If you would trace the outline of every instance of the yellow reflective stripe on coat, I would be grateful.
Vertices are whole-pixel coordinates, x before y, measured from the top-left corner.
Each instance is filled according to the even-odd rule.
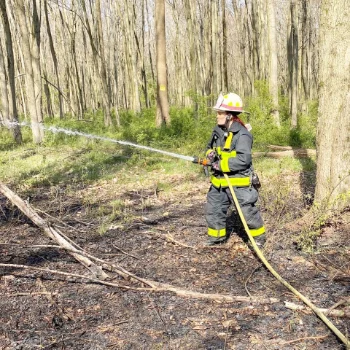
[[[229,134],[225,142],[224,149],[225,150],[230,150],[231,146],[232,139],[233,137],[233,133],[231,132],[229,132]]]
[[[232,186],[239,187],[246,187],[250,185],[250,177],[246,177],[240,178],[234,177],[236,178],[229,178],[229,181]],[[211,177],[211,182],[214,186],[218,188],[223,187],[229,187],[225,178],[218,178],[213,175]]]
[[[220,153],[218,153],[221,159],[220,164],[220,168],[222,172],[230,172],[229,163],[229,159],[232,157],[236,157],[236,151],[227,152],[225,151],[221,151],[220,149]]]
[[[216,229],[208,228],[208,235],[214,237],[222,237],[226,236],[226,228],[220,229]]]
[[[232,157],[236,157],[236,151],[226,152],[224,151],[220,153],[221,154],[217,153],[221,156],[221,159],[227,159]]]
[[[224,158],[232,157],[236,157],[236,151],[234,150],[230,152],[225,151],[220,148],[222,147],[218,147],[215,149],[218,155],[221,156],[222,160]]]
[[[230,172],[229,163],[229,158],[225,158],[220,161],[220,168],[222,172]]]
[[[263,226],[257,229],[250,229],[249,231],[252,236],[255,237],[259,236],[265,233],[265,227]]]

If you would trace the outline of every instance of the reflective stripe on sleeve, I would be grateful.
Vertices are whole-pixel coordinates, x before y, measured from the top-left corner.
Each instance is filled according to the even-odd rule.
[[[208,234],[209,236],[219,238],[217,237],[222,237],[226,236],[226,228],[220,229],[216,229],[208,228]]]
[[[220,158],[222,159],[232,157],[236,157],[236,151],[234,150],[230,152],[223,151],[219,146],[216,150],[217,154],[222,157]]]
[[[251,229],[249,230],[252,236],[255,237],[259,236],[265,233],[265,227],[263,226],[257,229]]]
[[[229,158],[225,158],[221,160],[220,163],[220,167],[222,172],[230,172],[229,163]]]
[[[229,181],[232,186],[239,187],[246,187],[250,185],[250,177],[238,178],[234,177],[236,178],[229,178]],[[218,178],[213,175],[211,177],[211,182],[216,188],[225,187],[229,187],[225,178]]]

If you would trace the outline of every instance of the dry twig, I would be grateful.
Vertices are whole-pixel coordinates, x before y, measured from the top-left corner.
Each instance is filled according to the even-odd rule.
[[[130,290],[142,291],[161,292],[172,292],[179,296],[183,297],[201,299],[232,303],[233,302],[244,302],[256,304],[271,304],[280,302],[280,300],[273,298],[253,298],[242,296],[238,296],[219,294],[207,294],[179,288],[170,285],[138,278],[142,282],[151,286],[150,288],[140,288],[127,286],[100,280],[92,277],[76,274],[68,273],[56,270],[47,269],[24,265],[12,264],[6,264],[0,263],[0,267],[22,269],[39,271],[54,274],[63,275],[61,276],[80,278],[94,283]]]

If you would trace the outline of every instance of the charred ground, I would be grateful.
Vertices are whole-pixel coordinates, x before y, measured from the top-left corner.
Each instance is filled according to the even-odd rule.
[[[159,186],[156,180],[145,185],[141,183],[123,187],[115,180],[88,186],[79,185],[44,187],[18,191],[22,198],[28,200],[41,216],[59,226],[64,233],[87,251],[103,259],[114,262],[140,277],[203,293],[218,293],[262,298],[275,297],[281,302],[261,305],[250,303],[228,303],[178,297],[170,292],[158,293],[128,290],[84,282],[76,278],[63,278],[56,275],[21,269],[1,268],[1,322],[0,349],[205,349],[209,350],[240,349],[345,349],[332,332],[313,314],[287,309],[282,301],[300,302],[268,272],[237,233],[241,230],[237,221],[231,220],[233,233],[228,244],[215,248],[204,248],[206,229],[204,218],[205,195],[209,185],[203,177],[178,174],[167,178],[167,186]],[[262,194],[261,206],[268,230],[268,239],[265,251],[269,261],[284,278],[319,307],[328,308],[348,296],[350,283],[349,242],[350,212],[346,211],[324,223],[314,253],[302,252],[295,243],[297,235],[285,229],[283,225],[301,216],[306,208],[305,198],[298,193],[288,194],[281,205],[267,189]],[[86,275],[87,271],[68,254],[53,248],[37,246],[53,244],[4,197],[0,197],[1,234],[0,259],[1,263],[20,264]],[[344,334],[349,334],[350,318],[329,317]],[[132,282],[115,276],[113,282],[133,286]],[[291,181],[300,181],[300,174],[291,174]],[[346,310],[347,304],[342,304],[339,309]],[[274,205],[268,208],[269,201]]]

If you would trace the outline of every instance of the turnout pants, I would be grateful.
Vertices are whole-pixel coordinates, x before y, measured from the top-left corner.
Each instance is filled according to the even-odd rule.
[[[210,240],[222,240],[226,238],[226,222],[227,214],[230,204],[234,202],[229,187],[224,187],[216,188],[212,184],[207,195],[206,214],[206,219],[208,227],[208,233]],[[255,205],[258,199],[258,192],[252,187],[233,187],[246,222],[253,237],[259,236],[265,232],[264,224],[259,210]]]

